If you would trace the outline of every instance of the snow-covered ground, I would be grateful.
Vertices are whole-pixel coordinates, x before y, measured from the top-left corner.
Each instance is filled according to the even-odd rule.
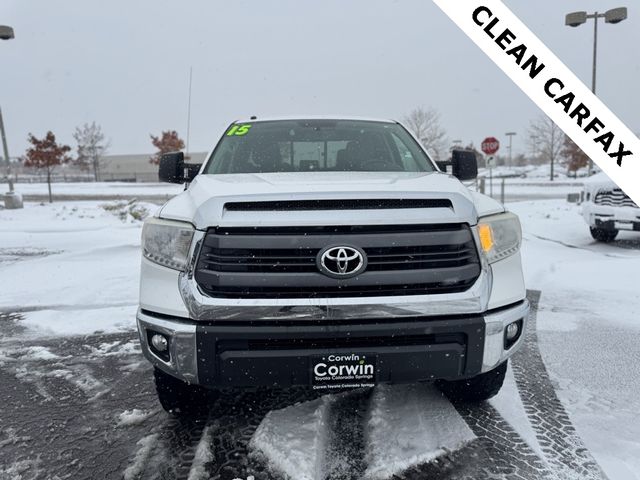
[[[621,232],[616,242],[609,244],[597,243],[591,238],[577,206],[558,201],[537,201],[509,204],[509,208],[520,216],[524,232],[523,257],[527,288],[542,290],[538,318],[538,333],[540,349],[552,379],[558,384],[556,390],[583,440],[611,479],[636,479],[640,476],[640,367],[640,234]]]
[[[365,474],[365,478],[384,480],[404,471],[410,467],[431,461],[448,452],[457,450],[473,440],[475,436],[469,427],[448,400],[430,384],[381,386],[375,389],[371,402],[365,435],[367,445],[365,453],[368,465]]]
[[[543,164],[541,165],[511,166],[498,166],[492,169],[492,175],[497,178],[500,177],[510,177],[524,179],[530,181],[544,181],[550,178],[550,164]],[[565,167],[556,164],[554,167],[554,176],[556,180],[563,181],[575,181],[576,177],[580,181],[584,179],[587,175],[587,167],[578,170],[577,175],[573,172],[567,172]],[[484,176],[489,176],[489,171],[485,168],[479,168],[479,175]]]
[[[50,204],[27,203],[23,210],[0,210],[0,311],[13,312],[24,312],[23,326],[28,327],[33,334],[56,335],[88,334],[98,331],[114,331],[134,328],[138,293],[138,276],[140,253],[141,220],[158,207],[152,204],[112,202],[65,202]]]
[[[53,198],[62,197],[67,200],[74,200],[93,198],[147,198],[151,197],[163,200],[179,193],[184,189],[182,185],[163,183],[94,182],[77,183],[52,183]],[[543,198],[565,198],[567,193],[578,193],[581,189],[584,178],[573,179],[561,176],[551,183],[547,176],[534,176],[505,178],[505,192],[508,198],[521,198],[525,196],[539,196]],[[35,183],[31,184],[16,184],[15,189],[25,197],[38,200],[47,198],[48,192],[46,183]],[[493,186],[495,198],[499,197],[501,180],[500,175],[507,175],[515,173],[505,167],[499,167],[504,170],[494,171]],[[485,192],[489,193],[489,185],[488,172],[480,172],[487,175]],[[0,194],[4,191],[0,184]]]
[[[74,182],[72,183],[52,183],[52,192],[54,196],[58,195],[73,196],[71,195],[84,196],[103,196],[107,197],[116,195],[121,196],[156,196],[167,195],[172,196],[179,193],[184,189],[183,185],[164,183],[144,183],[122,182]],[[15,185],[15,190],[24,196],[33,195],[39,195],[43,196],[48,195],[48,187],[46,183],[19,183]],[[0,184],[0,192],[4,191],[4,186]]]
[[[576,206],[557,199],[508,204],[509,208],[520,215],[524,232],[523,257],[528,288],[542,291],[538,316],[538,337],[542,354],[558,394],[584,442],[611,480],[640,479],[640,422],[636,421],[640,405],[640,306],[638,287],[640,276],[640,236],[624,232],[612,245],[593,242]],[[138,273],[142,209],[149,211],[156,206],[138,203],[135,208],[114,202],[27,203],[24,210],[0,210],[0,312],[21,312],[27,338],[52,337],[133,330],[138,290]],[[438,455],[439,449],[456,448],[474,437],[461,426],[459,415],[444,404],[434,418],[427,409],[429,391],[395,391],[373,393],[374,405],[384,410],[385,402],[398,401],[412,405],[411,414],[425,425],[442,418],[453,423],[436,438],[420,439],[414,425],[394,421],[383,429],[397,428],[392,437],[379,432],[378,417],[370,417],[368,439],[384,438],[390,448],[408,453],[386,470],[373,460],[383,454],[374,452],[383,447],[383,440],[370,442],[370,475],[387,474]],[[295,467],[286,463],[287,450],[269,440],[282,435],[282,422],[290,422],[301,432],[296,441],[325,443],[319,428],[330,405],[329,399],[268,415],[254,440],[255,447],[281,460],[280,468],[286,472]],[[510,370],[504,390],[491,403],[535,452],[542,451],[518,397],[518,390]],[[154,412],[130,409],[114,420],[119,425],[136,425]],[[20,354],[28,361],[56,360],[50,350],[31,347]],[[107,343],[97,346],[96,355],[111,355],[113,347]],[[205,448],[198,456],[205,464],[209,456]],[[304,462],[317,469],[317,457]],[[420,451],[415,445],[430,445]],[[136,476],[133,466],[129,476]],[[151,436],[144,445],[151,445]]]
[[[505,179],[505,198],[507,202],[520,200],[547,199],[566,199],[568,194],[580,193],[582,189],[582,183],[578,182],[558,182],[551,183],[547,181],[529,181],[518,179]],[[493,179],[493,187],[492,191],[488,178],[485,184],[485,194],[490,195],[493,191],[493,198],[500,200],[501,190],[501,179]]]

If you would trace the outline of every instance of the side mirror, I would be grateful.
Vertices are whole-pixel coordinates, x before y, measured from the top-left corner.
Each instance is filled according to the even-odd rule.
[[[193,180],[199,172],[202,165],[202,164],[189,163],[185,163],[184,165],[185,171],[185,181],[188,183],[192,182]]]
[[[196,176],[198,174],[202,164],[188,163],[184,162],[184,152],[172,152],[161,155],[159,166],[159,180],[163,182],[174,183],[191,183]]]
[[[183,183],[185,182],[184,152],[172,152],[161,155],[159,166],[159,179],[161,182],[176,183]]]
[[[452,158],[451,162],[452,168],[452,175],[456,177],[461,181],[467,181],[477,179],[478,170],[476,153],[468,150],[454,150],[452,153]]]
[[[451,162],[447,161],[437,161],[434,163],[436,163],[438,167],[443,173],[447,173],[447,167],[451,165]]]

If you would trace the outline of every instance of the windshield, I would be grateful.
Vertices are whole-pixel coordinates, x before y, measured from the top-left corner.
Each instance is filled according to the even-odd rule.
[[[398,124],[370,121],[336,120],[282,120],[231,125],[213,153],[204,172],[208,174],[336,171],[417,172],[430,172],[435,170],[431,161],[404,128]]]

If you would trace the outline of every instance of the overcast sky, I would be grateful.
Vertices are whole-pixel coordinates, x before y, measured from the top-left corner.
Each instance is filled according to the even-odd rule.
[[[72,134],[77,125],[96,120],[111,140],[110,153],[143,153],[153,151],[148,134],[171,128],[186,136],[189,67],[194,67],[190,150],[208,151],[231,120],[251,115],[284,114],[349,114],[400,119],[417,105],[439,109],[450,140],[479,143],[488,134],[505,141],[504,132],[515,130],[514,153],[526,150],[526,127],[541,111],[429,0],[235,0],[231,1],[95,0],[1,0],[0,24],[13,25],[17,39],[0,43],[0,105],[3,109],[11,157],[24,154],[28,132],[40,136],[51,129],[61,140],[74,146]],[[627,21],[617,25],[600,25],[598,95],[635,132],[640,131],[640,103],[637,90],[640,83],[640,10],[632,0]],[[589,86],[591,81],[592,24],[575,29],[564,26],[564,14],[573,10],[604,10],[625,4],[615,0],[506,0],[507,5]]]

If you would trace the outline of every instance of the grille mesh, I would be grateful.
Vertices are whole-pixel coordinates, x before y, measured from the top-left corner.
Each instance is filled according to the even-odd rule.
[[[474,283],[480,272],[480,262],[470,228],[462,224],[443,225],[391,226],[343,227],[299,227],[278,229],[274,227],[247,229],[211,229],[205,237],[198,262],[195,277],[201,289],[210,296],[234,298],[290,298],[368,296],[449,293],[464,291]],[[319,272],[317,258],[320,251],[330,245],[352,245],[360,247],[366,254],[368,263],[365,271],[356,277],[345,279],[330,278]]]
[[[638,208],[634,201],[629,197],[620,189],[614,189],[612,190],[603,190],[598,192],[595,197],[594,202],[596,204],[607,206],[624,207],[631,207]]]

